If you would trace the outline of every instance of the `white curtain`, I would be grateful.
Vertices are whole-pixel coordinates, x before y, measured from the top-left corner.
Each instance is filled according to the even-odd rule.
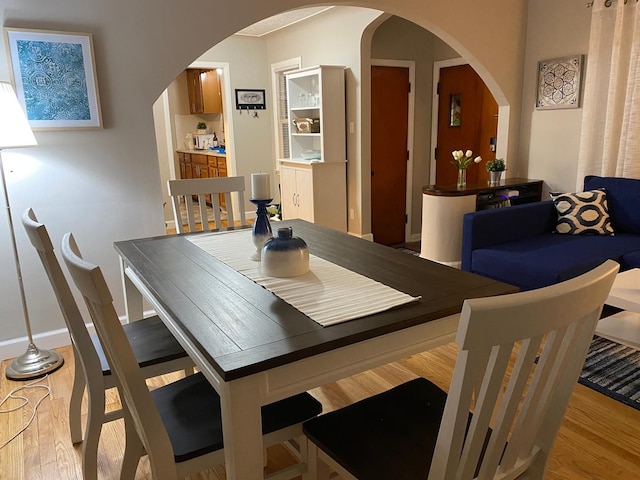
[[[637,0],[595,0],[593,6],[583,105],[583,115],[579,156],[577,186],[581,191],[585,175],[615,176],[640,179],[640,7]]]

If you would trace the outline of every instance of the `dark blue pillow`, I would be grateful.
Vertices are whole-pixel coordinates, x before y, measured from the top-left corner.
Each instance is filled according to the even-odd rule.
[[[613,227],[616,232],[625,233],[640,234],[640,180],[614,177],[585,176],[584,191],[604,188],[607,194],[608,207]]]

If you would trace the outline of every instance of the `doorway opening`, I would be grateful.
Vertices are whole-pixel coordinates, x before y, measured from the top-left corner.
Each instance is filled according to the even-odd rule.
[[[457,171],[451,163],[453,150],[473,150],[474,156],[479,155],[483,158],[482,164],[469,168],[467,180],[468,184],[488,181],[488,173],[485,167],[487,161],[505,156],[507,148],[507,136],[509,117],[509,107],[498,105],[494,96],[481,78],[466,62],[462,57],[443,61],[434,62],[434,68],[431,141],[433,146],[430,169],[431,183],[444,186],[456,184]],[[458,108],[457,119],[453,118],[452,104],[455,99]]]

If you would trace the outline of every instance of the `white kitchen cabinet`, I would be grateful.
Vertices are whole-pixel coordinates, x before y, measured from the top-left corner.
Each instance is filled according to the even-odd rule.
[[[286,74],[287,86],[290,151],[290,159],[295,160],[309,160],[311,155],[315,152],[316,160],[326,162],[341,162],[346,160],[345,102],[345,68],[341,66],[317,66],[294,71]],[[295,128],[294,120],[312,119],[313,127],[300,129]]]
[[[281,206],[283,219],[299,218],[341,231],[347,231],[346,158],[345,102],[345,72],[343,66],[317,66],[286,73],[288,104],[290,159],[280,161]],[[299,125],[303,122],[304,128],[296,128],[294,121]]]
[[[341,231],[346,232],[347,228],[346,201],[346,161],[338,162],[301,162],[281,161],[280,170],[281,200],[282,218],[285,220],[298,218]]]

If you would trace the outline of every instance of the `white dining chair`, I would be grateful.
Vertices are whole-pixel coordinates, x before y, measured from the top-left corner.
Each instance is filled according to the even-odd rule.
[[[448,394],[426,379],[419,378],[382,393],[306,422],[303,427],[309,441],[311,478],[329,479],[329,470],[336,470],[343,479],[374,480],[384,479],[405,480],[426,479],[431,480],[512,479],[543,480],[548,458],[571,394],[582,367],[602,308],[620,266],[610,260],[600,266],[576,278],[542,289],[502,296],[466,300],[463,305],[456,341],[460,349]]]
[[[126,406],[125,424],[127,441],[121,479],[134,478],[139,458],[144,453],[148,454],[152,476],[156,480],[181,478],[222,463],[224,459],[220,398],[206,378],[200,372],[151,391],[147,387],[130,345],[119,322],[108,287],[99,267],[82,259],[72,235],[68,233],[63,236],[62,254],[75,285],[80,291],[88,308],[108,359],[118,379],[119,392]],[[262,407],[262,426],[265,447],[296,438],[305,447],[307,442],[302,441],[302,422],[321,414],[322,404],[305,392]],[[267,478],[292,478],[307,472],[305,449],[301,448],[302,461],[278,472]]]
[[[54,252],[54,248],[45,225],[39,222],[33,210],[29,208],[23,213],[22,222],[31,243],[37,252],[56,296],[72,341],[75,367],[71,397],[69,407],[69,420],[71,439],[74,444],[82,441],[82,471],[84,480],[97,480],[97,457],[100,434],[103,423],[122,418],[122,410],[112,410],[105,414],[105,391],[116,386],[116,382],[106,358],[101,344],[96,334],[90,334],[74,298],[68,283]],[[176,371],[185,370],[189,373],[193,372],[194,363],[157,316],[153,316],[123,325],[124,331],[133,349],[135,358],[145,379]],[[88,409],[84,437],[82,426],[82,401],[85,388],[87,392]]]
[[[197,230],[212,231],[222,230],[222,219],[223,205],[220,200],[221,196],[225,199],[224,203],[227,225],[227,229],[233,229],[236,225],[231,193],[236,193],[238,200],[236,206],[239,211],[240,219],[240,225],[246,225],[246,219],[244,199],[245,183],[243,176],[222,177],[191,179],[171,180],[167,182],[168,193],[171,199],[174,216],[175,227],[178,234],[199,231]],[[212,206],[213,218],[209,217],[207,210],[208,203]],[[184,205],[184,214],[181,205]]]

